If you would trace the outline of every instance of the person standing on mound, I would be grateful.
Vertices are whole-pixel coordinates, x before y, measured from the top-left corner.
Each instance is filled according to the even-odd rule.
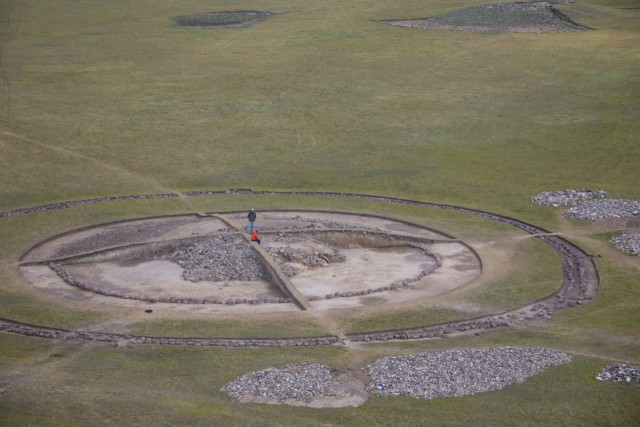
[[[254,208],[253,207],[247,215],[248,219],[248,224],[246,228],[246,232],[251,232],[255,231],[255,223],[257,216]]]
[[[254,230],[251,236],[251,241],[253,242],[257,242],[255,243],[260,244],[260,237],[258,233],[258,229]]]

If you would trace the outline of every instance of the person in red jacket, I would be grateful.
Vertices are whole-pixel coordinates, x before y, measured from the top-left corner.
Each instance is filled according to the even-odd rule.
[[[259,245],[260,243],[260,237],[256,228],[251,235],[251,241],[253,242],[257,242]]]

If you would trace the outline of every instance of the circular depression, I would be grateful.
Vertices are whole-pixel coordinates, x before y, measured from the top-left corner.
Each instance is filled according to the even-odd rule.
[[[446,234],[417,225],[381,217],[311,211],[266,211],[259,213],[257,224],[261,231],[262,245],[251,243],[243,229],[246,219],[246,212],[161,217],[106,224],[60,235],[37,245],[22,258],[22,272],[31,284],[45,292],[65,298],[83,300],[87,303],[148,307],[150,303],[173,309],[203,312],[248,312],[292,311],[302,309],[321,310],[407,302],[439,295],[470,283],[481,274],[481,260],[468,245]]]

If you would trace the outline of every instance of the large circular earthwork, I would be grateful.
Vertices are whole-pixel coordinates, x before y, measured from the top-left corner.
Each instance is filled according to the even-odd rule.
[[[473,282],[481,273],[482,263],[478,255],[470,246],[447,234],[406,222],[375,216],[365,216],[336,212],[300,211],[261,211],[258,223],[262,236],[262,245],[251,243],[244,229],[246,212],[231,212],[151,218],[106,224],[56,236],[35,246],[21,258],[21,268],[28,282],[45,292],[65,298],[136,307],[154,306],[174,310],[193,310],[199,313],[231,313],[365,308],[369,306],[427,298]],[[218,194],[303,195],[361,198],[387,203],[399,203],[438,209],[449,209],[514,226],[542,240],[555,250],[563,266],[564,280],[554,294],[513,311],[437,325],[421,325],[414,328],[333,336],[278,340],[261,339],[255,340],[126,336],[133,343],[151,343],[250,346],[322,345],[345,341],[362,341],[440,337],[508,326],[549,316],[555,311],[579,305],[595,296],[599,281],[594,262],[587,254],[567,241],[533,225],[500,215],[459,207],[368,195],[335,193],[259,192],[230,190],[223,192],[212,192],[127,196],[67,202],[2,213],[0,217],[64,208],[77,204],[136,198],[204,196]],[[123,336],[116,334],[61,330],[0,319],[0,330],[39,336],[94,339],[117,342]]]

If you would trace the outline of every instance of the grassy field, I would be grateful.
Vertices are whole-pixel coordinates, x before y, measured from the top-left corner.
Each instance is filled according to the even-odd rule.
[[[556,34],[420,31],[375,24],[370,19],[422,18],[482,3],[474,0],[235,1],[169,0],[56,1],[10,0],[0,2],[0,212],[68,200],[118,195],[236,188],[367,193],[464,206],[509,215],[561,234],[590,253],[603,255],[596,260],[602,283],[597,297],[584,306],[557,314],[541,326],[443,340],[284,350],[162,347],[113,348],[94,344],[52,341],[0,333],[0,426],[36,425],[635,425],[640,417],[640,385],[598,383],[593,378],[606,364],[625,361],[640,365],[640,259],[617,252],[606,239],[622,226],[581,223],[565,219],[557,209],[532,205],[529,197],[542,191],[578,188],[608,189],[611,197],[640,199],[640,10],[637,0],[598,0],[558,5],[563,12],[594,31]],[[557,256],[547,247],[512,228],[460,213],[363,200],[313,196],[221,196],[108,202],[0,219],[0,317],[64,328],[124,326],[134,333],[215,336],[300,336],[412,326],[511,308],[554,291],[562,278]],[[219,317],[168,315],[160,321],[142,320],[130,309],[69,302],[29,287],[18,269],[18,257],[41,240],[73,229],[114,220],[192,212],[248,209],[329,209],[378,214],[420,224],[464,239],[480,253],[486,268],[478,283],[432,302],[335,314],[330,322],[317,315]],[[319,362],[333,369],[357,371],[378,357],[434,350],[498,345],[552,347],[572,354],[575,360],[505,390],[461,398],[424,400],[373,396],[359,408],[319,409],[236,403],[218,390],[224,383],[248,371],[298,362]],[[172,17],[232,9],[282,12],[248,27],[223,29],[178,28]]]

